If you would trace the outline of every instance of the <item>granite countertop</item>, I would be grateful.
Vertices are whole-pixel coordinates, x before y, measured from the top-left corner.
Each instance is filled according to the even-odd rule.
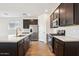
[[[67,42],[78,42],[79,40],[78,38],[74,38],[66,36],[52,36],[56,38],[57,38],[62,41]]]
[[[8,37],[2,36],[4,37],[0,37],[0,42],[6,42],[15,43],[19,41],[28,36],[32,34],[33,33],[28,33],[30,34],[25,34],[24,36],[18,37],[14,35],[8,35]]]

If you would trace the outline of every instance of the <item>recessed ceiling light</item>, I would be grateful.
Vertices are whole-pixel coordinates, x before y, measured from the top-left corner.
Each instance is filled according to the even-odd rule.
[[[31,16],[32,15],[28,13],[27,16]]]
[[[25,13],[21,14],[24,15],[28,15]]]
[[[46,12],[48,12],[47,8],[45,11]]]
[[[4,15],[8,15],[8,13],[4,13]]]

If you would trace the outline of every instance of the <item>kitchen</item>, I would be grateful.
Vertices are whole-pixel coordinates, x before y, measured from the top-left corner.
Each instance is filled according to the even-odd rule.
[[[79,54],[79,40],[78,36],[79,32],[79,23],[78,19],[79,11],[78,12],[79,8],[79,4],[77,3],[33,3],[35,4],[29,3],[30,4],[24,3],[25,4],[21,3],[22,4],[14,3],[15,4],[7,3],[9,4],[4,3],[2,4],[0,4],[0,25],[1,23],[0,28],[0,33],[1,31],[0,36],[1,40],[0,41],[0,56],[8,55],[9,56],[24,56],[29,49],[31,45],[32,41],[35,42],[41,42],[48,45],[49,51],[53,54],[57,56],[78,56]],[[41,55],[42,57],[42,54],[40,54],[37,56]]]

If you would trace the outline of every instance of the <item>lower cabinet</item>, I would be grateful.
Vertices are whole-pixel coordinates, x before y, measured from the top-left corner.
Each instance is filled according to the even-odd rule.
[[[56,56],[79,56],[79,42],[77,41],[73,42],[75,41],[70,42],[72,41],[68,42],[62,41],[59,39],[54,37],[54,52]]]
[[[63,45],[56,41],[55,42],[54,46],[55,44],[54,49],[54,51],[55,55],[60,56],[62,56],[64,53],[64,49]]]
[[[18,55],[17,44],[18,43],[12,43],[6,42],[8,43],[1,42],[0,45],[0,56],[17,56]]]
[[[22,40],[18,42],[18,54],[19,56],[23,56],[25,54],[24,51],[25,53],[24,48],[24,41]]]
[[[18,42],[19,46],[18,44],[18,55],[20,56],[24,56],[27,52],[29,48],[30,44],[30,40],[29,37],[30,36],[26,37],[22,40]]]
[[[24,46],[25,54],[28,50],[30,45],[30,39],[31,38],[28,37],[24,38]]]
[[[28,50],[30,45],[30,41],[29,37],[30,36],[26,37],[17,42],[6,42],[8,43],[4,42],[0,42],[0,56],[24,56],[27,51]]]

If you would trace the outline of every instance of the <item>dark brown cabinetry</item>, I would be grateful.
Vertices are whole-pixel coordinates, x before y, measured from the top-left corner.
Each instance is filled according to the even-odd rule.
[[[60,56],[64,55],[64,44],[63,46],[62,42],[55,38],[54,45],[54,51],[55,55]]]
[[[31,20],[33,19],[24,19],[23,22],[23,27],[24,29],[29,28],[29,25],[37,25],[38,24],[38,20],[36,19]]]
[[[50,27],[53,28],[58,26],[54,26],[53,21],[57,19],[58,19],[57,23],[56,23],[59,27],[59,7],[57,7],[55,11],[51,14],[50,19]]]
[[[30,44],[30,37],[29,39],[30,34],[29,36],[24,38],[17,42],[5,42],[7,43],[3,42],[0,42],[0,56],[24,56],[27,51],[28,51]]]
[[[73,3],[67,3],[65,5],[67,6],[65,8],[66,12],[66,16],[64,17],[66,17],[65,21],[66,25],[73,25],[74,23],[74,7]]]
[[[74,21],[73,23],[74,19],[72,18],[74,18],[73,14],[74,16],[74,7],[73,3],[64,3],[60,4],[59,8],[60,6],[60,26],[65,26],[74,24]]]
[[[54,20],[56,17],[59,18],[59,25],[60,26],[65,26],[74,25],[78,25],[79,23],[79,3],[61,3],[52,14],[54,15],[53,18]],[[59,9],[59,17],[58,17],[57,13],[56,15],[56,10]],[[51,16],[50,17],[51,19]],[[53,21],[53,20],[52,19],[52,21]]]
[[[59,39],[55,37],[54,38],[54,52],[56,56],[79,56],[79,42],[77,41],[74,42],[74,41],[67,42],[66,40],[66,42],[61,40],[62,39]]]
[[[25,37],[27,38],[24,38],[24,46],[25,54],[28,50],[30,45],[30,41],[29,37]]]
[[[19,56],[23,56],[25,51],[24,50],[24,41],[22,40],[21,39],[18,43],[18,54]]]
[[[65,21],[66,17],[65,18],[66,14],[65,15],[66,12],[65,7],[66,5],[62,3],[62,5],[61,3],[59,7],[60,9],[60,26],[64,26],[65,25]]]
[[[59,18],[59,7],[57,7],[53,14],[53,20],[56,20],[54,19]]]
[[[31,19],[27,20],[23,20],[23,27],[24,29],[29,28],[30,20]]]
[[[18,55],[18,53],[17,50],[18,52],[17,47],[17,43],[13,43],[7,42],[8,43],[2,42],[0,42],[0,56],[14,56]]]
[[[75,16],[74,20],[75,18],[74,22],[75,24],[79,24],[79,3],[75,3],[74,6],[74,11],[75,9],[74,18]]]
[[[30,41],[29,37],[30,36],[26,37],[17,43],[19,44],[18,49],[18,55],[20,56],[24,56],[25,54],[28,50],[30,45]]]
[[[53,20],[53,14],[51,14],[50,19],[50,28],[53,28],[53,22],[54,18]]]

